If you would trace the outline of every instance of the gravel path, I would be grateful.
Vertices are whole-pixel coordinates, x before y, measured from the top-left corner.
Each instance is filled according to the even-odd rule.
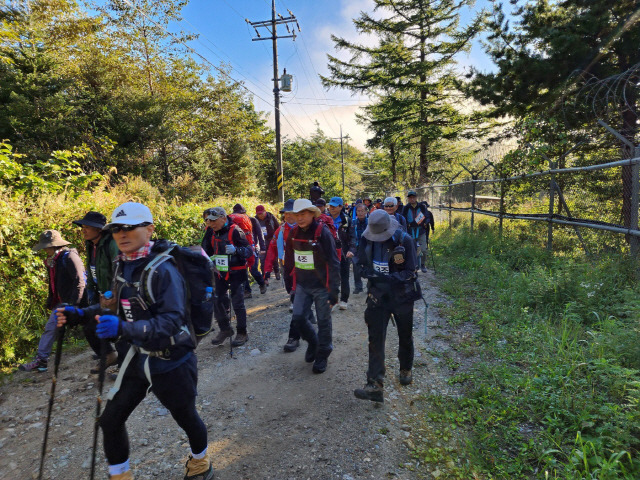
[[[365,294],[351,295],[348,311],[333,312],[334,348],[327,371],[321,375],[312,374],[311,365],[304,362],[304,346],[293,353],[283,353],[282,346],[286,341],[290,316],[287,296],[282,286],[274,280],[266,295],[259,295],[254,286],[254,297],[247,302],[250,341],[230,358],[228,344],[215,348],[206,338],[197,349],[199,364],[199,388],[198,407],[209,431],[209,447],[217,479],[279,479],[415,479],[407,448],[411,443],[411,421],[417,414],[412,402],[422,393],[436,393],[447,388],[446,378],[450,373],[439,371],[428,351],[445,349],[446,340],[437,331],[444,325],[435,308],[429,307],[429,336],[424,335],[424,304],[415,302],[416,361],[413,386],[401,387],[397,380],[397,334],[390,327],[387,344],[387,378],[384,406],[355,399],[352,390],[364,384],[367,358],[367,333],[363,318]],[[87,373],[93,362],[89,350],[79,354],[63,354],[60,376],[53,414],[44,479],[88,479],[97,384],[97,378]],[[51,374],[16,373],[0,390],[0,478],[16,480],[37,478]],[[182,479],[188,445],[184,434],[153,395],[149,395],[128,420],[133,470],[137,479]],[[425,297],[430,304],[443,301],[428,274],[420,276]],[[97,479],[108,478],[100,445]]]

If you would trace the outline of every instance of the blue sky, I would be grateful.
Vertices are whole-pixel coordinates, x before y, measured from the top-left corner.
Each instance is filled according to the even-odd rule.
[[[332,89],[326,92],[322,87],[317,74],[326,74],[327,54],[335,54],[331,34],[345,37],[351,40],[359,40],[351,21],[362,11],[371,11],[374,4],[372,0],[276,0],[277,12],[287,17],[290,9],[297,18],[301,29],[296,39],[280,39],[278,43],[280,73],[284,67],[294,78],[293,92],[282,94],[282,134],[291,137],[298,135],[305,137],[315,130],[315,121],[329,137],[338,137],[342,124],[343,133],[349,135],[354,146],[362,148],[367,137],[366,131],[354,121],[358,105],[367,104],[367,97],[353,96],[348,91]],[[231,77],[244,81],[247,88],[255,94],[255,103],[258,110],[273,112],[273,95],[272,90],[273,66],[271,41],[252,41],[256,32],[244,20],[258,21],[271,19],[271,0],[192,0],[183,10],[183,22],[177,27],[186,32],[201,34],[199,40],[191,43],[191,47],[214,64],[225,62],[232,67]],[[473,65],[485,71],[492,66],[477,44],[470,54],[459,57],[460,66]],[[480,0],[474,11],[487,4],[489,0]],[[465,12],[462,21],[467,21],[474,12]],[[286,34],[284,27],[279,27],[279,35]],[[268,35],[264,28],[260,34]],[[269,119],[273,126],[273,114]]]

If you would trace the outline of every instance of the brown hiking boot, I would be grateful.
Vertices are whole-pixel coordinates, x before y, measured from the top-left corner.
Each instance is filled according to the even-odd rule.
[[[214,478],[214,474],[211,462],[209,460],[206,456],[201,459],[195,459],[190,455],[185,465],[185,473],[184,480],[210,480]]]
[[[355,389],[354,394],[356,398],[361,399],[382,403],[384,402],[383,393],[383,387],[380,383],[369,381],[363,388]]]
[[[112,351],[106,355],[105,362],[105,369],[116,364],[118,360],[118,355],[117,351]],[[93,374],[99,374],[100,370],[100,366],[99,361],[95,368],[91,368],[90,373]]]
[[[219,331],[217,335],[210,341],[214,345],[221,345],[228,338],[233,336],[234,335],[234,331],[233,329],[230,329],[222,331],[224,330]]]
[[[132,473],[129,469],[129,471],[122,473],[123,474],[111,475],[109,476],[109,480],[134,480],[134,478]]]
[[[400,370],[399,379],[401,385],[408,385],[412,383],[412,374],[411,370]]]
[[[238,347],[244,345],[248,340],[248,336],[247,332],[243,333],[238,332],[233,340],[232,339],[231,345],[234,347]]]

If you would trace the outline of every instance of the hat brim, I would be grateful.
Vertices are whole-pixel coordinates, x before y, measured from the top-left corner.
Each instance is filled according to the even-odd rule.
[[[76,220],[72,221],[72,223],[78,226],[80,226],[84,225],[102,229],[105,227],[105,224],[99,224],[99,223],[81,219],[82,220]]]
[[[362,235],[369,241],[377,242],[381,242],[389,240],[393,235],[400,227],[399,222],[394,218],[390,218],[390,222],[389,227],[382,232],[378,233],[373,233],[370,229],[370,225],[367,226]]]
[[[306,207],[299,210],[293,210],[292,208],[292,213],[300,213],[304,211],[310,211],[314,213],[314,217],[316,218],[321,215],[321,212],[319,208],[315,206],[308,206],[310,207]]]
[[[53,247],[61,247],[69,245],[71,243],[64,240],[59,240],[61,241],[54,241],[46,243],[44,243],[40,242],[33,247],[32,246],[32,251],[36,252],[46,248]]]
[[[106,224],[103,228],[103,230],[107,231],[108,230],[113,226],[118,225],[131,225],[130,223],[118,222],[113,222]],[[148,225],[152,225],[155,223],[151,222],[140,222],[143,223],[148,223]],[[139,225],[141,224],[136,224]]]

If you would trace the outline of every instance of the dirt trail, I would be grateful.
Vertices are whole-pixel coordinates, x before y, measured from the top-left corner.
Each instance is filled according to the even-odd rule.
[[[401,387],[397,380],[397,333],[390,327],[387,344],[387,378],[384,407],[354,398],[352,391],[364,383],[367,358],[367,334],[363,317],[365,294],[352,295],[346,311],[335,311],[333,315],[334,350],[325,374],[315,375],[304,361],[304,346],[294,353],[283,353],[282,346],[286,341],[290,316],[287,296],[279,282],[273,282],[266,295],[259,295],[254,286],[254,297],[247,300],[250,342],[245,346],[234,350],[234,357],[230,358],[228,345],[214,348],[206,338],[197,350],[199,365],[199,394],[197,404],[209,432],[209,447],[218,479],[338,479],[342,480],[395,478],[416,479],[406,445],[415,413],[411,401],[422,393],[446,393],[448,372],[438,366],[438,357],[426,352],[447,350],[447,338],[441,334],[444,324],[433,306],[429,308],[429,333],[425,338],[423,320],[424,304],[416,302],[415,320],[416,360],[413,386]],[[47,479],[88,479],[97,384],[96,376],[87,375],[92,362],[89,350],[80,354],[63,356],[52,421],[45,475]],[[17,374],[0,389],[0,478],[16,480],[37,478],[51,374]],[[188,445],[183,433],[153,395],[149,395],[128,420],[132,466],[137,479],[182,479]],[[432,304],[443,301],[428,273],[420,278],[428,302]],[[107,478],[106,468],[100,445],[97,479]]]

